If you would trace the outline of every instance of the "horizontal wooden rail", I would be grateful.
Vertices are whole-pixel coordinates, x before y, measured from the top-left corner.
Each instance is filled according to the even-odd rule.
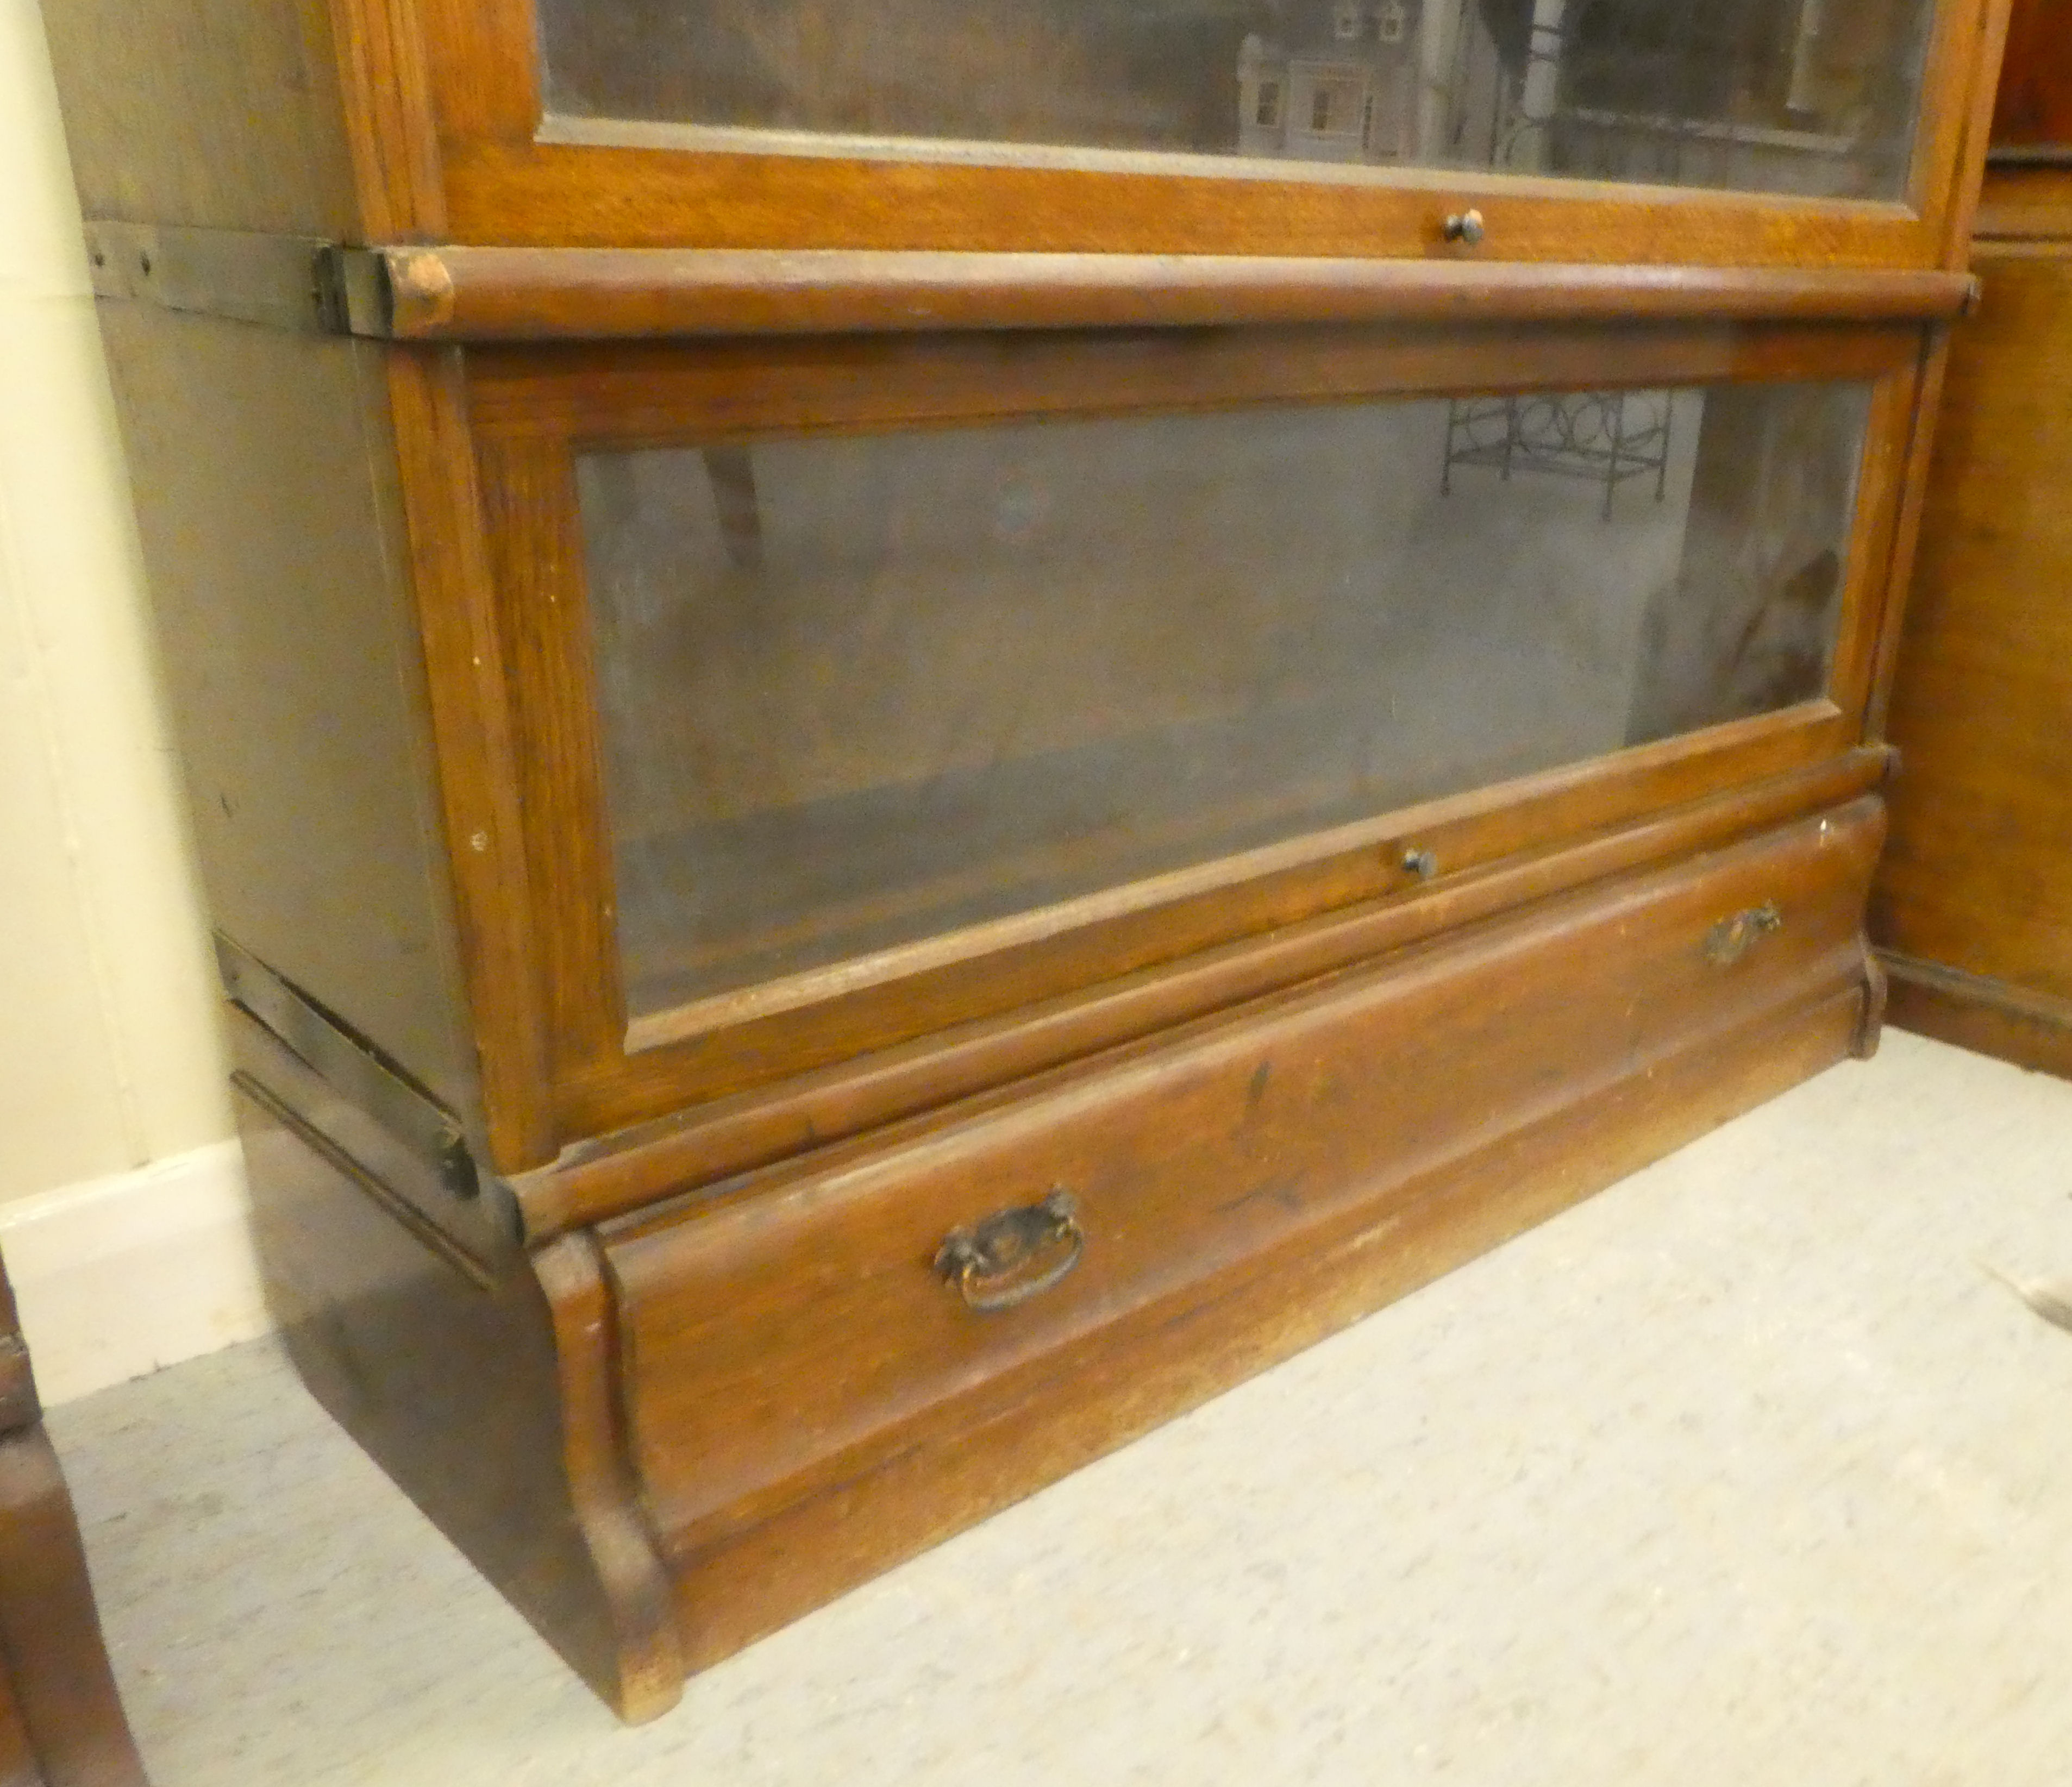
[[[1933,270],[1784,269],[1478,263],[1453,257],[1426,261],[1060,254],[546,249],[452,246],[345,251],[338,273],[352,331],[411,341],[536,340],[746,335],[1293,323],[1503,323],[1543,320],[1929,320],[1956,316],[1972,302],[1976,286],[1967,274]]]

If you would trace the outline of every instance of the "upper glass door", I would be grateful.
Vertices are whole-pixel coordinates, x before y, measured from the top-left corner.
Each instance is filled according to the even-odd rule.
[[[1519,262],[1862,269],[1955,266],[1962,175],[1996,0],[472,0],[466,6],[415,4],[436,116],[436,138],[400,144],[384,166],[437,168],[437,189],[405,221],[416,240],[516,246],[1383,258],[1462,256]],[[1479,211],[1486,232],[1447,228]]]
[[[1833,198],[1897,199],[1905,195],[1934,10],[1931,0],[539,0],[543,106],[549,119],[650,121],[705,128],[717,146],[967,156],[1013,148],[1215,158],[1229,163],[1302,164],[1305,173],[1409,167],[1474,170]]]

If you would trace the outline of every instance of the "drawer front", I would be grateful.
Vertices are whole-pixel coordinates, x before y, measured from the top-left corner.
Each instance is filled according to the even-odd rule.
[[[1768,1013],[1833,992],[1864,974],[1860,916],[1884,820],[1873,799],[1669,869],[1556,902],[1034,1082],[1018,1095],[940,1115],[742,1181],[726,1195],[620,1222],[602,1237],[616,1291],[632,1444],[655,1518],[679,1547],[713,1541],[897,1450],[903,1425],[959,1398],[982,1398],[988,1384],[1155,1307],[1179,1309],[1351,1221],[1383,1220],[1429,1175]],[[960,1275],[944,1243],[1000,1214],[1028,1246],[1020,1267],[996,1271],[980,1259]]]

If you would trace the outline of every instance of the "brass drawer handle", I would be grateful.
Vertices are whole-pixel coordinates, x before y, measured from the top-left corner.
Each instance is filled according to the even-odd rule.
[[[999,1212],[973,1226],[956,1228],[944,1240],[932,1263],[937,1273],[956,1286],[966,1304],[976,1313],[993,1313],[1014,1308],[1057,1284],[1076,1266],[1084,1247],[1084,1234],[1078,1222],[1078,1202],[1070,1193],[1059,1189],[1036,1205]],[[1034,1262],[1050,1253],[1057,1256],[1039,1269],[1029,1270]]]
[[[1782,930],[1784,920],[1775,902],[1771,902],[1735,914],[1713,926],[1704,946],[1706,959],[1715,966],[1725,967],[1740,961],[1763,935]]]

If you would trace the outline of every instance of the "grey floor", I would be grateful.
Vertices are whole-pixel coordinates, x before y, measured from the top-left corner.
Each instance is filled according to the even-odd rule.
[[[1840,1068],[1533,1234],[695,1679],[672,1715],[621,1731],[319,1412],[265,1343],[233,1350],[58,1410],[50,1422],[74,1485],[120,1678],[158,1787],[726,1784],[1457,1783],[2060,1787],[2072,1779],[2072,1346],[1992,1274],[2072,1281],[2072,1087],[1893,1033],[1876,1063]]]

